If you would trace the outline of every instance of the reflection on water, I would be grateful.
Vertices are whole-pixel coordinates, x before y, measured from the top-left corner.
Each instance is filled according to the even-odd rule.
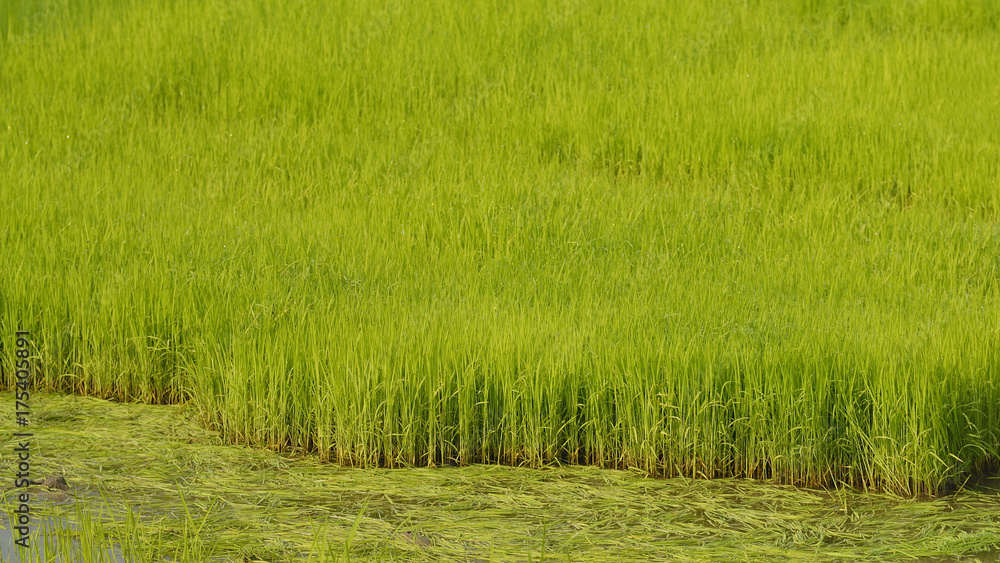
[[[13,529],[12,520],[4,513],[0,513],[0,561],[7,563],[78,563],[81,559],[81,555],[89,552],[89,556],[84,560],[112,563],[126,563],[127,560],[117,547],[100,549],[97,545],[83,545],[79,539],[79,526],[65,518],[48,515],[40,517],[33,517],[30,525],[29,548],[25,549],[15,543],[15,539],[21,537],[19,532]]]

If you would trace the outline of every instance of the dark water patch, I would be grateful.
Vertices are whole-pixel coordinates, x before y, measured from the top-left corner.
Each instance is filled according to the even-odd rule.
[[[101,561],[107,563],[131,563],[117,547],[100,547],[88,538],[81,539],[80,527],[64,518],[52,516],[46,516],[34,519],[29,536],[29,548],[18,546],[14,541],[22,536],[12,528],[10,519],[0,514],[0,560],[9,563],[77,563],[85,553],[91,555],[87,560]]]

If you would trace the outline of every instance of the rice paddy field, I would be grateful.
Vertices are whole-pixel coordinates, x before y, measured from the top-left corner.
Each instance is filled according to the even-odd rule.
[[[1000,469],[1000,5],[987,0],[571,1],[455,1],[0,0],[0,332],[3,388],[13,389],[15,331],[30,330],[35,389],[138,404],[177,405],[226,445],[304,456],[324,466],[427,475],[497,466],[528,480],[548,466],[636,474],[702,488],[706,478],[914,497],[949,494]]]

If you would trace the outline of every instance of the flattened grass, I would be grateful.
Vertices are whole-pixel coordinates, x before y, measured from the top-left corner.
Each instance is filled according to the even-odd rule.
[[[543,556],[550,561],[774,561],[911,561],[915,559],[989,560],[1000,551],[1000,495],[996,488],[923,500],[855,491],[806,490],[740,479],[654,479],[639,471],[608,470],[581,466],[536,469],[478,465],[445,468],[351,469],[317,461],[316,456],[291,456],[230,445],[192,419],[193,407],[119,404],[86,397],[41,394],[35,399],[39,416],[32,475],[65,474],[73,503],[51,505],[36,495],[32,509],[66,516],[95,548],[115,547],[135,561],[237,561],[347,561],[399,561],[537,561]],[[0,431],[0,471],[11,472],[13,420],[4,418]],[[13,400],[12,394],[2,394],[0,405]]]

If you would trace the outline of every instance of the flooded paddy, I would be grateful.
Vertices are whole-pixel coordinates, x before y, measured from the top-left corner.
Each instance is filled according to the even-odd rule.
[[[1000,495],[989,480],[959,494],[919,500],[859,492],[810,490],[746,480],[651,479],[638,472],[579,467],[518,468],[490,466],[396,469],[350,469],[301,456],[227,445],[193,421],[189,407],[122,404],[87,397],[38,394],[31,478],[64,475],[70,487],[67,491],[34,488],[33,509],[44,518],[65,518],[71,527],[81,516],[109,542],[125,543],[134,560],[151,559],[246,561],[347,560],[432,561],[574,561],[845,560],[996,561],[1000,543]],[[5,418],[0,471],[12,476],[12,422]],[[13,561],[10,531],[3,530],[4,559]],[[103,560],[123,561],[122,551],[104,549]],[[11,503],[10,479],[5,479],[5,498]]]

